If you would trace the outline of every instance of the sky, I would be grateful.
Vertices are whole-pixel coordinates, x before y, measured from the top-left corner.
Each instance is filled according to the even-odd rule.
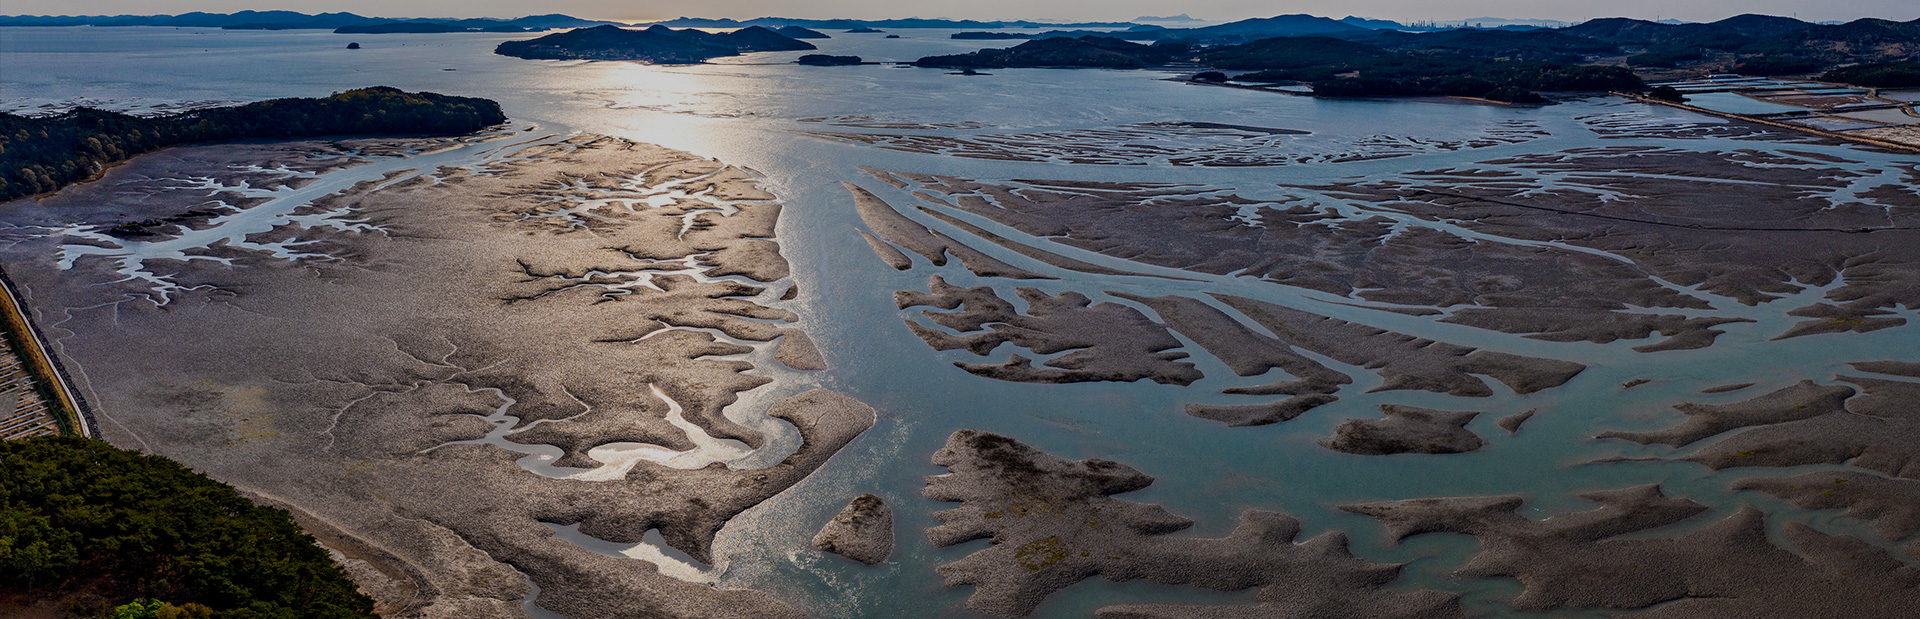
[[[679,16],[748,18],[762,16],[877,19],[902,17],[1119,21],[1143,15],[1189,14],[1197,18],[1222,21],[1291,13],[1305,13],[1338,18],[1350,15],[1407,21],[1450,20],[1478,17],[1532,18],[1577,21],[1599,17],[1671,18],[1692,21],[1710,21],[1746,12],[1798,17],[1811,21],[1840,20],[1874,17],[1904,21],[1920,18],[1920,0],[1532,0],[971,0],[965,3],[900,0],[556,0],[529,2],[522,0],[132,0],[6,0],[0,3],[0,15],[67,15],[171,14],[195,11],[221,12],[279,9],[309,13],[343,11],[382,17],[517,17],[530,14],[562,13],[587,18],[618,20],[668,19]]]

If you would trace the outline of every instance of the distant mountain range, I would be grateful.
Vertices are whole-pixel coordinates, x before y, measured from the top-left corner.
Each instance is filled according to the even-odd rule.
[[[1532,24],[1543,20],[1484,20],[1488,26],[1440,26],[1426,23],[1410,25],[1392,21],[1350,16],[1339,20],[1303,14],[1291,14],[1265,18],[1256,18],[1209,26],[1188,28],[1170,28],[1157,25],[1137,25],[1120,32],[1081,30],[1056,30],[1040,33],[998,32],[965,32],[953,37],[965,39],[1032,39],[1062,37],[1076,38],[1091,35],[1097,35],[1133,41],[1180,41],[1211,45],[1240,43],[1280,36],[1363,36],[1375,32],[1436,32],[1458,30],[1538,30],[1543,28]]]
[[[1140,23],[1194,23],[1207,21],[1194,18],[1184,13],[1174,16],[1142,16],[1134,18],[1131,22]]]
[[[195,12],[176,15],[60,16],[0,16],[0,26],[37,26],[48,27],[71,26],[120,27],[142,26],[217,28],[234,30],[356,29],[403,24],[409,25],[393,32],[449,32],[473,30],[539,30],[588,27],[615,23],[556,14],[529,16],[516,19],[437,19],[369,17],[343,12],[310,15],[291,11],[242,11],[229,14]]]
[[[1632,54],[1628,63],[1642,67],[1673,66],[1710,58],[1751,57],[1818,63],[1907,61],[1920,54],[1920,20],[1901,22],[1868,18],[1840,24],[1818,24],[1785,17],[1746,14],[1708,23],[1672,23],[1623,18],[1596,19],[1563,28],[1560,21],[1476,18],[1452,22],[1410,24],[1351,16],[1341,19],[1293,14],[1185,28],[1127,22],[1050,23],[1027,21],[984,21],[910,18],[881,20],[758,18],[749,20],[680,18],[652,25],[680,28],[741,28],[847,30],[870,28],[999,29],[958,34],[956,38],[989,39],[1038,39],[1095,35],[1132,41],[1230,45],[1277,37],[1323,36],[1359,42],[1384,49],[1455,53],[1480,56],[1537,58]],[[287,11],[243,11],[229,14],[195,13],[153,16],[0,16],[0,26],[151,26],[241,29],[330,29],[345,33],[490,31],[509,32],[622,25],[555,14],[508,19],[406,19],[369,17],[345,12],[312,15]],[[1140,19],[1172,23],[1198,21],[1184,15]]]
[[[848,30],[859,28],[884,28],[903,29],[926,28],[951,29],[986,28],[1038,29],[1043,28],[1125,28],[1137,25],[1130,22],[1099,22],[1063,23],[1024,21],[985,21],[911,18],[878,20],[830,19],[808,19],[765,17],[743,20],[680,17],[672,20],[657,22],[648,25],[663,25],[676,28],[738,28],[758,26],[774,29],[791,26],[819,29]]]
[[[287,11],[242,11],[228,14],[196,12],[173,15],[57,16],[0,16],[0,26],[143,26],[281,30],[286,29],[353,29],[388,26],[371,32],[447,32],[465,30],[503,30],[508,27],[536,30],[622,24],[554,14],[509,19],[401,18],[368,17],[346,12],[310,14]],[[1184,14],[1164,17],[1142,16],[1128,22],[1085,22],[987,21],[913,18],[874,20],[763,17],[745,20],[682,17],[657,23],[676,28],[806,27],[820,29],[890,28],[1005,29],[1122,29],[1145,24],[1183,25],[1206,22]],[[1275,21],[1297,24],[1302,34],[1318,28],[1335,28],[1320,22],[1342,23],[1361,29],[1435,30],[1465,27],[1512,28],[1556,27],[1568,24],[1544,20],[1517,20],[1494,18],[1478,18],[1448,22],[1407,24],[1393,21],[1355,17],[1334,20],[1303,15],[1285,15],[1272,18],[1234,22],[1244,29],[1248,22]]]
[[[1457,53],[1481,57],[1567,59],[1582,56],[1630,55],[1629,63],[1643,67],[1664,67],[1716,57],[1788,59],[1826,65],[1845,62],[1889,62],[1915,59],[1920,52],[1920,20],[1901,22],[1868,18],[1840,24],[1818,24],[1790,18],[1747,14],[1708,23],[1669,23],[1623,18],[1598,19],[1567,27],[1543,28],[1528,24],[1539,20],[1466,20],[1495,27],[1439,28],[1424,24],[1414,28],[1393,22],[1353,17],[1338,20],[1310,15],[1284,15],[1195,28],[1168,28],[1143,24],[1121,31],[1058,30],[1040,33],[1008,32],[962,32],[953,37],[967,39],[1028,39],[1102,37],[1143,42],[1177,42],[1200,45],[1232,45],[1279,37],[1331,37],[1391,50]]]

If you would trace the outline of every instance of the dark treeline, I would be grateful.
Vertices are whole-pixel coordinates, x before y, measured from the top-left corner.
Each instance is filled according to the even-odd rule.
[[[1544,100],[1537,92],[1563,90],[1640,90],[1645,86],[1632,70],[1680,69],[1698,74],[1731,72],[1759,76],[1826,75],[1825,79],[1875,87],[1918,86],[1913,64],[1920,61],[1920,22],[1862,19],[1842,24],[1816,24],[1791,18],[1746,14],[1708,23],[1671,24],[1621,18],[1598,19],[1563,28],[1461,28],[1416,32],[1397,24],[1291,15],[1197,28],[1133,28],[1123,32],[1053,31],[1041,33],[971,32],[953,35],[963,39],[1032,39],[1013,48],[925,58],[915,63],[924,66],[982,68],[1033,67],[1086,67],[1129,68],[1170,64],[1190,64],[1245,73],[1235,80],[1310,83],[1318,96],[1450,95],[1533,102]]]
[[[693,64],[715,58],[762,51],[801,51],[817,49],[814,45],[784,35],[767,28],[755,26],[726,33],[710,33],[694,29],[675,29],[657,25],[641,30],[631,30],[613,26],[601,26],[551,34],[534,39],[502,42],[494,49],[496,54],[527,59],[572,60],[635,60],[658,64]]]
[[[1920,61],[1903,61],[1897,62],[1857,65],[1835,69],[1825,74],[1822,79],[1828,81],[1841,82],[1876,88],[1905,88],[1920,87]]]
[[[1139,68],[1180,62],[1245,72],[1234,79],[1251,82],[1297,82],[1311,84],[1315,95],[1338,97],[1373,96],[1465,96],[1524,103],[1544,103],[1540,91],[1640,91],[1646,84],[1627,68],[1578,64],[1580,56],[1556,52],[1549,41],[1541,42],[1538,37],[1506,37],[1525,33],[1498,33],[1505,38],[1522,40],[1533,46],[1507,57],[1490,57],[1452,51],[1413,52],[1387,49],[1359,42],[1325,37],[1277,37],[1243,44],[1200,49],[1176,41],[1144,45],[1107,37],[1053,38],[1033,40],[1011,48],[919,59],[918,66],[965,68],[1049,67]]]
[[[1254,70],[1236,79],[1254,82],[1298,82],[1311,84],[1315,95],[1341,97],[1364,96],[1465,96],[1523,103],[1538,103],[1546,101],[1538,92],[1587,91],[1638,91],[1645,88],[1644,81],[1627,68],[1578,64],[1578,57],[1565,57],[1543,52],[1499,58],[1450,52],[1418,53],[1384,49],[1350,41],[1316,37],[1296,37],[1265,40],[1202,54],[1201,61],[1223,69]]]
[[[336,135],[460,135],[505,122],[500,106],[491,100],[426,93],[409,93],[384,86],[337,93],[329,97],[277,99],[233,107],[192,111],[166,117],[144,118],[83,107],[57,116],[35,118],[0,113],[0,202],[53,190],[91,177],[108,165],[166,147],[197,142],[266,138],[293,138]]]
[[[1088,35],[1077,38],[1046,38],[1029,41],[1008,49],[985,49],[965,54],[925,57],[915,62],[915,66],[941,68],[999,68],[1022,67],[1077,68],[1104,68],[1127,69],[1169,64],[1190,51],[1189,45],[1177,44],[1145,45],[1108,37]]]
[[[285,511],[255,504],[239,496],[234,489],[163,458],[119,449],[98,441],[74,437],[42,437],[0,444],[0,588],[50,599],[94,600],[98,607],[74,609],[91,614],[139,600],[138,606],[176,605],[212,619],[374,619],[373,604],[315,542]]]

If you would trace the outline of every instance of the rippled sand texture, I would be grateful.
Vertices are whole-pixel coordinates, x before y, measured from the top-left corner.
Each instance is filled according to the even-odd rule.
[[[93,184],[6,206],[7,262],[99,410],[107,439],[162,454],[291,509],[337,551],[388,611],[447,617],[507,617],[556,611],[571,616],[798,616],[802,612],[759,592],[719,589],[662,574],[688,575],[666,555],[708,563],[713,536],[734,516],[803,479],[874,422],[873,410],[843,394],[805,389],[805,373],[825,368],[821,356],[782,304],[794,292],[773,231],[782,205],[745,170],[671,150],[606,137],[502,133],[481,140],[251,144],[174,149],[134,160]],[[653,538],[653,563],[605,551]]]
[[[1471,164],[1263,189],[1172,183],[976,178],[868,169],[878,184],[847,185],[877,257],[898,270],[928,272],[928,288],[895,293],[908,329],[970,373],[1003,381],[1200,383],[1211,366],[1259,381],[1191,395],[1184,413],[1236,427],[1288,422],[1359,392],[1423,391],[1450,396],[1446,410],[1384,403],[1384,417],[1346,419],[1317,447],[1368,457],[1434,453],[1433,468],[1487,445],[1489,425],[1519,436],[1535,409],[1475,424],[1474,399],[1556,393],[1593,366],[1644,368],[1617,391],[1685,377],[1687,359],[1706,359],[1730,328],[1742,328],[1742,345],[1784,355],[1754,369],[1769,382],[1821,364],[1852,362],[1852,372],[1818,374],[1772,393],[1725,381],[1691,386],[1703,403],[1680,403],[1675,413],[1601,409],[1591,441],[1668,446],[1585,463],[1585,467],[1631,467],[1677,460],[1727,471],[1726,489],[1759,491],[1808,510],[1838,510],[1871,524],[1877,538],[1830,533],[1790,520],[1770,539],[1767,511],[1751,506],[1708,517],[1709,506],[1647,485],[1579,494],[1601,507],[1544,520],[1520,514],[1520,496],[1414,499],[1342,506],[1378,519],[1395,539],[1442,531],[1475,536],[1482,549],[1453,573],[1464,580],[1511,576],[1525,589],[1506,603],[1516,610],[1639,610],[1661,617],[1902,616],[1920,602],[1920,514],[1910,506],[1920,487],[1920,350],[1883,360],[1851,337],[1909,325],[1920,298],[1920,170],[1899,158],[1877,165],[1830,144],[1737,125],[1662,125],[1623,112],[1577,119],[1606,139],[1738,139],[1755,145],[1717,150],[1641,144],[1596,146],[1485,159]],[[1163,557],[1156,537],[1188,526],[1182,518],[1104,496],[1144,487],[1151,479],[1119,463],[1056,460],[1004,437],[966,431],[933,458],[953,473],[929,480],[928,497],[964,503],[928,533],[939,546],[987,537],[996,545],[939,568],[949,583],[975,585],[969,606],[998,615],[1023,616],[1054,590],[1093,574],[1225,590],[1259,587],[1274,616],[1311,616],[1332,598],[1349,608],[1395,573],[1335,578],[1335,591],[1268,599],[1278,585],[1205,574],[1245,560],[1208,545],[1225,544],[1245,552],[1290,539],[1290,517],[1252,513],[1228,541],[1172,537]],[[1139,608],[1102,609],[1109,617],[1268,616],[1253,608]],[[1439,597],[1374,606],[1380,616],[1434,616],[1461,610]],[[1348,570],[1343,540],[1315,541],[1314,570]],[[873,145],[978,157],[983,140],[961,152],[927,142],[860,138]]]
[[[1153,122],[1102,129],[1085,129],[1036,133],[973,133],[958,135],[831,131],[800,131],[802,135],[899,151],[1002,161],[1102,165],[1152,165],[1234,167],[1339,163],[1403,157],[1416,154],[1474,149],[1531,141],[1547,134],[1528,121],[1505,121],[1489,127],[1478,136],[1466,139],[1425,139],[1383,134],[1368,135],[1348,142],[1295,138],[1312,132],[1297,129],[1194,122]],[[843,128],[879,130],[920,129],[952,129],[969,132],[982,126],[938,126],[876,122],[860,118],[803,119]]]
[[[1043,453],[1008,437],[971,430],[956,431],[932,459],[949,473],[929,478],[923,494],[933,500],[959,502],[959,507],[934,514],[942,523],[927,532],[935,545],[948,546],[989,538],[994,545],[937,568],[950,585],[974,585],[968,607],[1001,616],[1026,616],[1051,593],[1095,575],[1118,581],[1137,579],[1223,591],[1259,588],[1259,605],[1233,606],[1122,605],[1099,609],[1102,619],[1197,617],[1287,617],[1446,618],[1463,617],[1457,596],[1436,590],[1395,590],[1384,587],[1398,579],[1400,566],[1368,562],[1350,554],[1344,534],[1330,532],[1296,543],[1300,522],[1287,514],[1247,510],[1232,533],[1220,539],[1170,535],[1193,526],[1193,521],[1156,506],[1111,497],[1149,487],[1154,478],[1123,464],[1097,459],[1071,461]]]

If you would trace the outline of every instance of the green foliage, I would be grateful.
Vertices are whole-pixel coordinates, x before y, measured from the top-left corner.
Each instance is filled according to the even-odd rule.
[[[1920,87],[1920,60],[1857,65],[1831,70],[1821,77],[1822,81],[1839,82],[1874,88],[1897,88]]]
[[[102,596],[151,598],[115,609],[115,616],[199,619],[371,619],[372,604],[318,545],[282,510],[256,505],[226,486],[166,459],[118,449],[101,442],[75,437],[42,437],[0,444],[0,568],[0,588],[48,590],[83,582],[106,588]],[[199,612],[197,604],[216,610]]]
[[[215,615],[210,607],[190,602],[180,606],[157,600],[142,598],[115,608],[110,612],[109,619],[212,619]]]
[[[79,538],[74,532],[55,528],[48,519],[35,513],[9,506],[0,510],[0,574],[16,574],[18,578],[30,580],[52,578],[77,565]]]
[[[200,110],[160,118],[141,118],[83,107],[59,116],[36,118],[0,113],[0,202],[52,190],[92,177],[107,165],[162,148],[186,143],[253,138],[292,138],[331,135],[455,135],[468,133],[506,121],[497,103],[490,100],[425,93],[408,93],[387,86],[346,91],[321,99],[296,98],[271,100],[235,107]]]

